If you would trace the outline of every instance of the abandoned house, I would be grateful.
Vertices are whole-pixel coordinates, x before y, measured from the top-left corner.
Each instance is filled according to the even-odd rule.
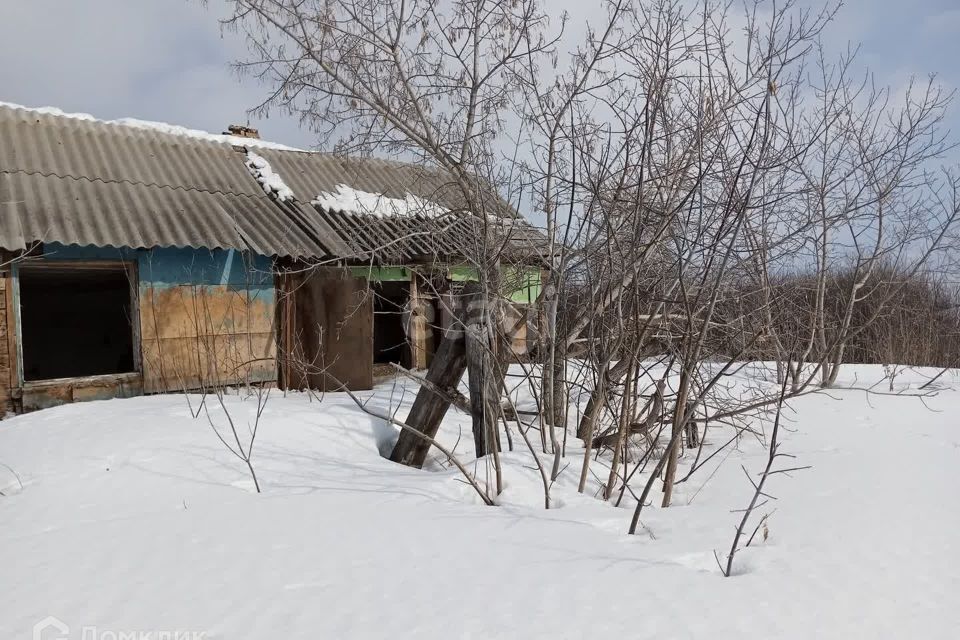
[[[410,368],[426,368],[450,317],[444,299],[477,274],[464,257],[492,226],[503,245],[505,295],[512,303],[516,352],[527,350],[542,276],[544,237],[498,197],[491,196],[487,222],[458,212],[454,190],[443,173],[393,161],[294,150],[259,140],[253,130],[216,135],[140,121],[104,122],[88,117],[0,104],[0,411],[27,411],[72,401],[203,389],[212,384],[268,383],[287,388],[331,388],[333,380],[353,389],[371,389],[377,368],[395,363]]]

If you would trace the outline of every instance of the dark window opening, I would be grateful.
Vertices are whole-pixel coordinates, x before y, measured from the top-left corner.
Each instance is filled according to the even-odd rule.
[[[131,320],[131,286],[127,271],[121,267],[89,269],[63,266],[54,268],[25,266],[20,268],[19,293],[24,380],[28,381],[135,372],[133,334]]]
[[[427,326],[426,346],[427,352],[426,363],[429,367],[444,337],[445,329],[453,325],[453,315],[450,307],[453,303],[453,298],[450,290],[450,286],[445,277],[441,276],[433,276],[430,280],[425,280],[420,289],[426,306]]]
[[[427,360],[428,368],[442,341],[444,333],[443,317],[444,309],[441,301],[438,297],[434,297],[428,300],[431,307],[431,311],[429,315],[428,330],[430,333],[430,339],[428,345],[429,350]]]
[[[403,281],[373,282],[371,288],[374,295],[374,364],[397,363],[404,367],[410,367],[410,352],[406,332],[407,304],[409,300],[409,283]]]

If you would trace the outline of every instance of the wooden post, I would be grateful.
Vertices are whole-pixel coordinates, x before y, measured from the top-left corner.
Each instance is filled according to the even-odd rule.
[[[12,263],[14,259],[20,257],[8,252],[0,252],[0,260],[6,264],[0,277],[4,283],[2,295],[4,302],[3,316],[0,321],[5,327],[5,334],[0,344],[0,349],[6,353],[6,371],[0,371],[0,386],[6,389],[6,409],[17,411],[22,411],[22,405],[19,399],[22,393],[19,351],[20,346],[18,320],[18,302],[15,296],[15,284],[13,280]]]
[[[475,444],[478,457],[500,450],[497,420],[499,413],[499,400],[504,368],[498,365],[495,352],[490,347],[490,333],[487,326],[487,315],[482,292],[477,283],[467,283],[463,290],[456,314],[458,318],[446,334],[428,370],[426,379],[430,384],[421,387],[405,423],[425,435],[434,438],[450,403],[451,391],[456,388],[466,370],[469,375],[470,399]],[[430,445],[417,435],[403,430],[391,455],[391,460],[410,466],[421,467],[426,458]]]
[[[476,454],[478,458],[490,453],[502,450],[497,426],[500,377],[497,372],[497,363],[491,348],[486,324],[472,323],[467,325],[465,349],[466,353],[470,404]]]
[[[466,368],[465,340],[461,331],[452,330],[444,337],[425,378],[435,387],[444,390],[452,390],[456,388]],[[436,392],[430,387],[425,385],[420,388],[405,423],[432,439],[436,434],[450,404],[448,397]],[[426,460],[430,445],[426,440],[403,429],[390,457],[391,460],[405,465],[420,468]]]
[[[429,353],[428,334],[428,326],[425,307],[428,301],[422,294],[418,275],[413,273],[410,280],[409,298],[410,316],[409,339],[411,354],[411,364],[413,369],[427,369]]]
[[[503,345],[497,344],[495,335],[503,336],[498,327],[491,325],[491,303],[480,284],[471,282],[463,288],[464,311],[462,315],[465,328],[465,344],[472,423],[477,458],[500,451],[499,432],[497,425],[499,413],[499,401],[502,376],[497,356]]]
[[[287,390],[304,388],[302,384],[294,382],[291,377],[291,364],[294,356],[293,343],[294,310],[293,305],[293,297],[295,288],[292,282],[292,276],[285,271],[280,277],[281,287],[281,294],[283,298],[283,323],[280,329],[282,337],[281,341],[282,347],[282,364],[283,380],[282,389]]]

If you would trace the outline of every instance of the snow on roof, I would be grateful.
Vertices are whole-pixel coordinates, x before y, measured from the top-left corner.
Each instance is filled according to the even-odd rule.
[[[294,147],[258,139],[230,135],[216,134],[172,124],[128,118],[124,118],[113,120],[103,120],[86,113],[67,113],[56,107],[29,107],[17,104],[0,101],[0,106],[58,117],[97,122],[112,125],[124,126],[138,129],[155,131],[172,135],[240,146],[266,148],[293,151],[304,151]]]
[[[451,212],[438,204],[409,193],[403,198],[394,198],[378,193],[357,190],[343,183],[337,185],[334,192],[322,192],[310,203],[330,210],[348,213],[372,215],[379,217],[406,217],[411,216],[438,217],[447,215]]]
[[[294,198],[294,193],[285,183],[279,174],[274,172],[268,161],[263,157],[248,149],[246,165],[255,179],[260,183],[264,190],[268,195],[275,194],[276,198],[281,202]]]

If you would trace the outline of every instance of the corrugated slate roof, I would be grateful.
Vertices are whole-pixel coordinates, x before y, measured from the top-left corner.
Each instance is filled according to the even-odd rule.
[[[479,219],[458,215],[457,191],[442,173],[392,161],[263,148],[255,149],[294,191],[295,199],[279,202],[267,195],[246,168],[244,150],[226,142],[173,134],[160,130],[57,115],[0,105],[0,248],[19,251],[38,241],[83,245],[144,247],[161,246],[250,249],[260,254],[296,257],[335,257],[366,259],[374,252],[381,260],[407,260],[429,256],[467,255],[483,225]],[[378,216],[325,210],[308,204],[321,192],[334,190],[339,184],[400,199],[409,193],[435,202],[455,213],[438,219],[421,216]],[[498,234],[510,251],[536,254],[543,245],[543,236],[516,216],[516,212],[493,194],[489,212],[504,217],[497,224],[510,232]]]
[[[544,236],[521,220],[506,218],[488,218],[486,229],[483,221],[475,217],[455,214],[440,217],[415,215],[382,217],[334,210],[327,211],[318,206],[316,208],[351,247],[353,255],[362,258],[373,255],[380,263],[419,261],[434,258],[454,260],[458,257],[499,254],[508,260],[535,261],[549,250]],[[491,238],[487,247],[482,246],[483,237]]]
[[[481,219],[463,213],[464,205],[461,192],[448,173],[411,164],[375,158],[346,157],[329,154],[264,149],[257,151],[293,191],[298,201],[310,202],[323,193],[333,193],[343,184],[355,190],[401,200],[410,194],[451,211],[449,216],[412,213],[407,215],[374,215],[364,212],[329,209],[315,205],[316,209],[350,246],[355,256],[364,257],[374,254],[383,261],[414,260],[433,256],[448,257],[477,255],[484,232],[488,231],[494,243],[510,258],[535,258],[546,254],[547,244],[545,236],[517,214],[515,210],[489,189],[482,190],[488,216],[486,230]]]
[[[350,248],[307,206],[280,207],[267,196],[243,165],[244,157],[229,144],[139,128],[40,113],[0,105],[0,247],[18,251],[39,240],[82,245],[146,247],[161,246],[250,249],[263,255],[300,256],[336,256]]]
[[[348,157],[325,153],[296,152],[259,148],[256,152],[270,163],[274,171],[283,177],[285,183],[292,188],[297,199],[303,202],[311,202],[324,192],[334,192],[339,185],[344,184],[356,190],[401,199],[410,194],[434,203],[453,212],[462,211],[465,205],[460,191],[447,172],[422,167],[412,164],[376,158]],[[518,213],[489,189],[484,189],[486,212],[495,216],[516,217]]]

